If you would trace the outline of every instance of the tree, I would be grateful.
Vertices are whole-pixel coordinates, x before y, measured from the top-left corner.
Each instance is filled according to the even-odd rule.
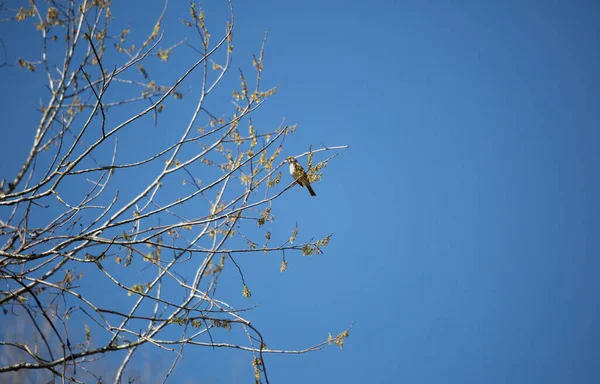
[[[281,272],[285,271],[290,253],[307,256],[322,253],[332,236],[298,242],[298,227],[290,228],[285,237],[275,225],[276,200],[294,185],[282,156],[284,141],[297,127],[283,123],[270,129],[257,129],[252,116],[276,93],[276,87],[265,87],[262,82],[266,35],[259,53],[253,57],[252,83],[239,69],[239,88],[234,90],[231,110],[218,112],[219,102],[211,102],[230,70],[233,47],[234,13],[232,3],[226,3],[229,16],[222,34],[215,40],[211,35],[203,9],[191,2],[189,16],[180,20],[195,36],[164,47],[163,10],[149,35],[136,45],[129,42],[129,27],[115,32],[110,0],[48,0],[43,4],[31,2],[14,8],[6,2],[0,4],[0,20],[5,23],[33,22],[42,48],[36,57],[12,58],[5,41],[0,41],[4,57],[0,70],[43,73],[46,84],[37,113],[39,117],[29,154],[14,176],[0,181],[0,269],[2,280],[0,303],[6,323],[21,324],[21,330],[4,331],[0,346],[0,374],[49,380],[55,378],[76,382],[100,381],[108,376],[121,383],[133,355],[143,346],[151,346],[172,356],[168,379],[188,345],[242,349],[251,353],[256,382],[267,381],[265,354],[315,351],[330,343],[342,346],[349,330],[302,351],[269,349],[259,330],[250,321],[245,307],[230,304],[235,298],[221,297],[219,283],[223,270],[235,270],[238,279],[228,279],[224,284],[238,286],[239,296],[252,296],[237,258],[266,253],[281,257]],[[318,181],[332,156],[323,156],[345,146],[311,149],[295,157],[306,159],[310,182]],[[124,350],[114,374],[98,373],[99,357],[110,356]],[[169,60],[175,50],[191,50],[195,61],[182,66]],[[247,342],[227,339],[231,329],[241,329],[247,336]],[[165,140],[148,142],[143,139],[163,128]],[[324,160],[313,164],[313,156],[321,156]],[[220,99],[224,106],[231,102],[230,97]]]

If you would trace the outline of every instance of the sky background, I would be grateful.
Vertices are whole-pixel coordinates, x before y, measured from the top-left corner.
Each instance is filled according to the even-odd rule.
[[[324,254],[310,258],[291,256],[288,272],[279,273],[280,259],[243,260],[246,279],[258,307],[251,317],[270,347],[304,349],[355,324],[342,352],[333,346],[319,352],[295,356],[266,356],[270,383],[600,383],[600,303],[597,296],[600,291],[600,220],[598,168],[600,161],[600,5],[593,1],[363,1],[235,1],[234,65],[251,72],[251,54],[259,51],[265,30],[269,30],[263,82],[281,87],[260,114],[262,126],[275,126],[283,119],[300,127],[286,142],[285,155],[295,155],[323,145],[350,145],[326,168],[323,180],[313,185],[318,197],[312,199],[305,190],[294,188],[279,200],[276,215],[299,224],[302,233],[318,236],[335,233]],[[28,115],[42,96],[39,74],[12,67],[0,69],[1,147],[0,177],[12,177],[30,145],[37,117]],[[190,348],[171,382],[200,383],[240,383],[252,380],[251,355],[240,352]],[[163,6],[161,2],[114,1],[113,14],[118,25],[131,26],[133,35],[146,36]],[[181,40],[179,17],[188,17],[187,2],[171,1],[164,24],[167,43]],[[30,36],[20,26],[0,24],[0,35],[10,54]],[[132,366],[142,372],[159,373],[170,365],[149,354],[134,358]],[[221,27],[227,15],[223,3],[204,3],[208,20]],[[175,71],[189,63],[189,49],[175,54],[163,68]],[[150,147],[164,139],[160,126],[144,138]],[[232,84],[237,83],[237,73],[231,71]],[[239,295],[239,286],[234,286],[231,295]],[[185,124],[174,118],[168,125]]]

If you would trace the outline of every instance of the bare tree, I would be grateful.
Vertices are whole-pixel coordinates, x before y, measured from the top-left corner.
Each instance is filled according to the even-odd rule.
[[[193,33],[179,42],[163,47],[165,7],[147,38],[136,45],[128,41],[129,28],[114,32],[109,0],[47,0],[42,4],[32,1],[15,6],[10,2],[0,2],[0,21],[7,23],[33,22],[42,48],[38,58],[15,58],[3,40],[1,71],[19,70],[45,73],[46,93],[40,94],[39,125],[32,127],[33,145],[18,172],[0,184],[0,300],[5,324],[13,324],[10,331],[5,326],[0,343],[0,375],[17,380],[28,378],[81,382],[102,381],[101,358],[122,350],[119,363],[110,377],[120,384],[133,355],[142,346],[153,346],[173,357],[165,381],[179,362],[187,345],[241,349],[252,354],[256,382],[268,381],[264,355],[274,353],[301,353],[318,350],[329,343],[342,346],[348,330],[303,350],[271,349],[248,317],[251,308],[230,304],[234,298],[221,296],[218,282],[225,267],[239,276],[220,284],[238,285],[240,297],[251,295],[237,258],[266,253],[281,258],[281,272],[287,268],[286,256],[320,254],[332,235],[306,241],[297,240],[298,228],[277,229],[273,217],[277,199],[294,185],[281,156],[285,140],[297,127],[283,123],[270,129],[257,129],[251,116],[276,92],[276,87],[264,87],[261,81],[266,38],[254,60],[252,81],[239,69],[239,88],[229,97],[211,101],[230,69],[233,46],[234,15],[232,3],[225,3],[229,15],[220,38],[211,37],[203,11],[191,2],[189,16],[180,20]],[[311,148],[295,157],[306,160],[310,182],[318,181],[338,147]],[[189,50],[196,59],[184,67],[163,70],[175,50]],[[240,329],[246,336],[246,342],[228,340],[230,329]],[[163,127],[163,138],[147,144],[144,139]],[[313,155],[324,159],[313,165]],[[229,110],[215,110],[230,105]]]

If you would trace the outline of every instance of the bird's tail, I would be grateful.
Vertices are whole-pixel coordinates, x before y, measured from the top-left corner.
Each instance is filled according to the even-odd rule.
[[[310,185],[307,185],[307,188],[311,196],[316,196],[316,194]]]

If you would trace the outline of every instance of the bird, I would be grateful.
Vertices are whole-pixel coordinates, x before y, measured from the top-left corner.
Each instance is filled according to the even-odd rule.
[[[316,196],[316,194],[312,188],[309,180],[308,176],[303,168],[294,157],[290,156],[287,159],[287,161],[290,165],[289,170],[291,175],[295,180],[301,187],[306,187],[308,190],[311,196]]]

